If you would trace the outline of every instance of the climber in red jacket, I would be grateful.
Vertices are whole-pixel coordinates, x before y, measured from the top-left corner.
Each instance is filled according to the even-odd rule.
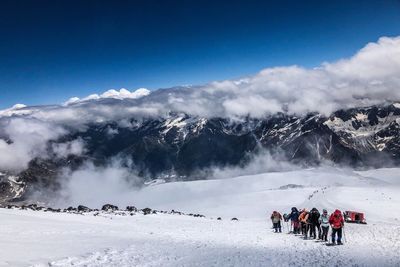
[[[337,236],[337,243],[338,245],[342,245],[343,243],[341,242],[342,236],[342,229],[344,225],[344,219],[341,211],[337,209],[331,215],[329,219],[329,222],[332,228],[332,244],[335,244],[336,234]]]

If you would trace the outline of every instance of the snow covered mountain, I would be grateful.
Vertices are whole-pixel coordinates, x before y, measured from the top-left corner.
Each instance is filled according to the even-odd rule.
[[[3,200],[21,197],[26,189],[36,190],[41,187],[57,189],[59,185],[58,176],[65,167],[76,169],[89,160],[98,166],[107,165],[112,159],[117,158],[136,172],[144,181],[159,178],[170,180],[186,180],[201,179],[210,175],[207,171],[214,167],[245,166],[259,151],[268,150],[275,157],[305,166],[317,165],[325,160],[344,165],[360,167],[364,166],[373,167],[393,166],[400,163],[400,104],[394,104],[339,110],[330,116],[314,113],[298,116],[279,113],[258,118],[245,117],[233,119],[216,117],[210,118],[170,112],[166,115],[148,118],[140,117],[125,118],[122,123],[120,119],[85,123],[83,127],[75,128],[71,127],[53,139],[47,141],[44,156],[38,155],[29,161],[27,168],[20,172],[2,172],[1,195]],[[11,113],[11,118],[29,113],[28,108],[22,107],[25,111],[18,109],[18,115]],[[12,137],[3,133],[3,140],[12,145]],[[122,100],[118,100],[119,105],[129,104]]]

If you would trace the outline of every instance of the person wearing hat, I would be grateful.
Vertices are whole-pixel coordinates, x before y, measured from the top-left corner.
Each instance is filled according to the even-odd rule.
[[[328,241],[327,236],[328,238],[329,226],[329,218],[328,213],[326,209],[323,209],[323,213],[322,214],[319,218],[319,223],[320,223],[322,235],[321,233],[321,239],[327,242]]]
[[[331,215],[329,219],[329,222],[331,226],[332,230],[332,244],[335,244],[336,237],[337,235],[337,243],[338,245],[342,245],[343,243],[341,242],[343,230],[344,222],[343,216],[341,211],[337,209]]]
[[[274,227],[276,234],[279,231],[281,234],[281,224],[282,216],[279,212],[275,211],[274,210],[271,216],[271,218],[273,225],[273,229]]]

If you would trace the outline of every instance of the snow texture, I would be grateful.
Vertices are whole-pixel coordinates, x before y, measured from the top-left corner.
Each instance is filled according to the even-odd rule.
[[[0,266],[214,266],[400,266],[400,189],[399,169],[383,169],[358,172],[333,169],[300,170],[289,172],[269,173],[218,180],[153,184],[132,196],[132,202],[142,208],[148,205],[157,209],[171,209],[204,214],[207,218],[197,218],[181,215],[161,214],[124,216],[102,213],[98,216],[88,213],[84,215],[11,209],[0,209]],[[283,234],[272,233],[269,215],[274,209],[283,213],[288,212],[292,206],[326,208],[331,212],[336,208],[365,212],[368,225],[345,224],[345,246],[327,247],[322,243],[287,234],[288,226],[284,223]],[[237,217],[239,221],[232,221],[231,217]],[[223,218],[218,221],[216,216]]]

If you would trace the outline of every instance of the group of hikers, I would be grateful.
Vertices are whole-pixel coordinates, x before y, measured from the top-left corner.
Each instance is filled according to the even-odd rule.
[[[331,244],[335,244],[342,245],[342,238],[344,222],[344,218],[341,211],[337,209],[331,214],[329,216],[327,210],[323,209],[322,215],[315,207],[309,211],[306,208],[299,211],[296,207],[292,207],[291,212],[282,216],[279,212],[273,211],[271,218],[275,232],[282,232],[282,219],[286,222],[291,222],[290,233],[303,235],[305,239],[311,238],[312,239],[317,239],[328,242],[328,234],[330,226],[332,230],[331,235]]]

